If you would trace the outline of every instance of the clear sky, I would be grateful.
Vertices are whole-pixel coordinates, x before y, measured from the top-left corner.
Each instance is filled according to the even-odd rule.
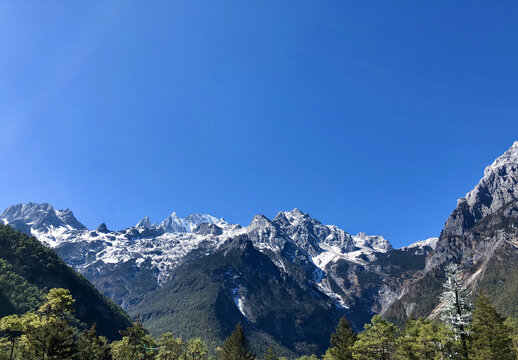
[[[352,233],[383,234],[397,247],[438,234],[457,201],[478,182],[484,168],[518,139],[518,1],[207,1],[0,1],[0,209],[19,202],[48,202],[59,208],[70,208],[88,228],[105,221],[112,230],[134,225],[145,214],[158,223],[174,210],[182,217],[192,212],[206,212],[246,226],[256,212],[272,217],[279,211],[298,207],[325,223],[338,225]]]

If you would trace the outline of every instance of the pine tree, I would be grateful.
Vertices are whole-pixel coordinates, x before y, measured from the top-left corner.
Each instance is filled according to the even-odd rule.
[[[96,331],[96,325],[94,324],[89,330],[85,330],[81,335],[77,343],[78,351],[78,355],[79,359],[98,360],[111,360],[112,358],[110,351],[110,347],[106,338],[98,335]]]
[[[442,323],[423,318],[416,320],[412,319],[407,322],[403,334],[397,339],[397,358],[403,360],[439,359],[449,357],[449,355],[455,353],[452,349],[454,344],[451,340],[452,336],[451,331]]]
[[[331,346],[328,350],[329,354],[333,360],[353,360],[352,349],[356,339],[356,336],[351,327],[350,324],[345,317],[340,319],[335,331],[331,336],[330,341]]]
[[[235,329],[231,334],[225,341],[222,348],[221,356],[222,360],[255,360],[255,356],[250,350],[248,341],[245,336],[243,329],[239,322]]]
[[[208,350],[207,352],[207,347],[201,338],[193,338],[195,339],[190,339],[187,344],[187,351],[190,355],[191,360],[200,360],[206,357]]]
[[[11,360],[16,357],[15,350],[20,339],[20,337],[23,333],[24,327],[21,318],[15,314],[4,317],[0,319],[0,349],[5,349],[6,351],[5,355],[0,357]]]
[[[518,319],[510,317],[505,320],[504,324],[510,331],[510,335],[513,345],[514,350],[518,355]]]
[[[275,351],[271,345],[268,349],[264,356],[264,360],[277,360],[279,359]]]
[[[473,313],[472,332],[472,340],[470,344],[470,348],[471,358],[475,360],[497,359],[500,360],[512,360],[516,359],[516,354],[513,347],[510,330],[504,323],[504,319],[500,316],[496,310],[491,304],[489,299],[485,295],[480,295],[476,301]]]
[[[353,358],[359,360],[389,360],[393,359],[395,352],[397,333],[397,329],[395,325],[385,320],[380,315],[375,315],[372,319],[372,324],[366,324],[363,332],[358,335],[353,347]]]
[[[39,309],[36,313],[27,313],[22,316],[22,322],[24,323],[25,333],[22,339],[22,350],[24,358],[51,359],[59,360],[64,359],[71,359],[76,355],[77,351],[76,341],[77,337],[77,330],[68,323],[74,318],[72,314],[74,301],[68,290],[62,289],[51,289],[47,296],[47,300]]]
[[[451,264],[446,267],[446,280],[443,286],[445,290],[442,293],[440,298],[443,303],[441,310],[441,319],[454,330],[455,334],[456,340],[460,339],[461,345],[461,355],[463,359],[468,359],[468,354],[467,343],[468,333],[467,329],[471,319],[472,311],[472,307],[468,300],[468,296],[466,287],[461,285],[459,279],[460,271],[457,264]]]
[[[181,338],[175,338],[172,333],[168,332],[161,335],[159,342],[159,352],[157,356],[158,360],[180,360],[185,352],[186,345]]]
[[[119,360],[154,359],[156,353],[155,348],[156,344],[154,339],[144,327],[142,323],[139,314],[132,326],[120,332],[123,337],[122,341],[115,342],[112,346],[112,354],[115,360]]]

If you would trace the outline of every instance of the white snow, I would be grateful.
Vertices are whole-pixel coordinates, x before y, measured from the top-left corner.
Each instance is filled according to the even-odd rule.
[[[418,241],[410,245],[400,248],[403,250],[416,248],[420,248],[421,249],[427,246],[435,250],[437,243],[439,239],[438,237],[432,237],[425,240]]]

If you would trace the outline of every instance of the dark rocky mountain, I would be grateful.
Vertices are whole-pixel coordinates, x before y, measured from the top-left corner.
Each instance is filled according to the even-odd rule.
[[[0,225],[0,317],[15,313],[19,314],[37,309],[45,300],[45,296],[49,289],[57,287],[69,289],[75,300],[76,317],[89,327],[96,322],[99,333],[111,339],[119,338],[119,331],[131,325],[130,319],[124,311],[96,289],[86,278],[76,272],[59,258],[55,251],[41,244],[37,239],[30,237],[15,230],[10,226]]]
[[[484,176],[472,191],[458,201],[457,207],[448,218],[434,251],[427,257],[425,269],[416,273],[413,279],[405,284],[400,290],[401,296],[384,314],[391,318],[402,320],[408,316],[425,316],[437,314],[439,303],[438,298],[443,280],[445,264],[454,263],[460,264],[462,271],[462,279],[474,296],[479,291],[483,291],[492,297],[499,310],[506,315],[516,316],[518,308],[518,299],[516,295],[518,287],[518,141],[512,147],[485,169]]]
[[[287,263],[290,271],[283,271],[266,255],[257,249],[245,233],[230,240],[214,253],[176,268],[167,282],[134,307],[130,308],[131,314],[140,314],[146,326],[156,335],[171,330],[182,337],[203,336],[215,345],[219,344],[232,330],[239,321],[260,351],[264,351],[271,343],[276,344],[277,350],[285,354],[322,352],[327,348],[329,337],[340,317],[348,312],[323,293],[314,280],[308,280],[306,267],[307,263],[294,257],[293,262]]]

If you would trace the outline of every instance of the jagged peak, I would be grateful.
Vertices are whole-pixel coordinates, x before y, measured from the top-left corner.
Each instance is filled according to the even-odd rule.
[[[485,168],[484,173],[485,177],[492,173],[496,171],[503,166],[511,164],[515,165],[518,164],[518,141],[515,141],[511,147],[499,157],[495,159],[493,163]]]
[[[107,228],[107,226],[104,222],[100,224],[96,229],[96,231],[103,233],[107,233],[110,231]]]
[[[150,217],[146,216],[140,220],[136,225],[136,227],[142,227],[149,228],[151,225]]]
[[[392,250],[393,248],[389,241],[380,235],[368,235],[364,232],[360,232],[356,235],[352,236],[355,244],[360,248],[369,248],[379,252],[386,252]]]
[[[251,222],[250,221],[249,227],[250,227],[254,225],[267,224],[271,224],[273,225],[272,221],[264,215],[260,214],[255,214],[257,215],[254,215]]]
[[[22,222],[32,227],[41,228],[50,226],[57,227],[66,227],[70,229],[83,230],[87,228],[76,219],[73,213],[70,209],[61,210],[55,209],[50,203],[39,203],[29,202],[27,203],[21,203],[10,206],[3,211],[0,217],[10,223],[17,222]]]
[[[308,213],[304,213],[304,212],[297,208],[292,209],[294,210],[288,211],[282,211],[277,214],[277,215],[281,215],[281,214],[287,218],[288,219],[295,219],[308,218],[310,217]]]
[[[518,141],[515,141],[511,147],[499,157],[494,160],[492,164],[486,167],[484,171],[484,176],[475,187],[462,198],[458,200],[458,206],[465,202],[471,207],[479,204],[480,209],[476,217],[479,218],[493,212],[509,201],[518,198]]]
[[[212,224],[218,223],[220,220],[213,216],[206,214],[194,213],[189,215],[184,218],[179,217],[176,212],[172,212],[166,219],[164,219],[160,225],[165,231],[170,232],[191,232],[199,225],[203,223]]]
[[[416,248],[422,248],[427,246],[434,250],[436,248],[439,238],[437,237],[432,237],[425,240],[418,241],[411,244],[405,247],[400,248],[403,249],[401,250]]]

